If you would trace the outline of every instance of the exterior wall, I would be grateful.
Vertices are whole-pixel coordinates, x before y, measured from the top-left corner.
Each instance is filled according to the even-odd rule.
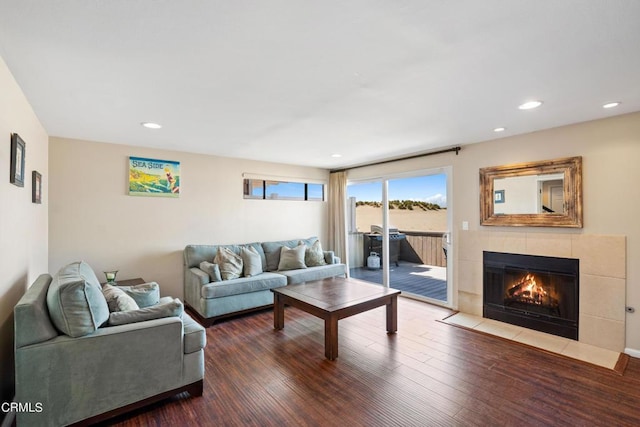
[[[640,357],[640,335],[634,332],[640,329],[640,312],[629,314],[624,312],[625,304],[640,309],[640,224],[637,220],[637,214],[640,210],[640,169],[637,164],[640,157],[640,112],[563,127],[464,146],[459,155],[451,153],[351,170],[348,179],[365,179],[389,174],[449,166],[453,169],[453,194],[449,196],[449,209],[453,209],[453,246],[455,306],[465,311],[476,312],[478,298],[482,296],[475,290],[468,290],[477,284],[469,282],[469,276],[473,274],[459,254],[478,231],[495,239],[509,240],[523,233],[536,236],[539,240],[551,242],[559,235],[564,235],[563,241],[569,241],[578,236],[588,239],[614,236],[625,240],[624,278],[615,278],[624,281],[625,301],[616,296],[615,307],[609,307],[607,316],[612,316],[624,324],[625,330],[624,346],[630,354]],[[486,227],[480,226],[479,197],[479,168],[531,161],[539,161],[572,156],[583,156],[583,201],[584,229]],[[600,325],[606,323],[602,316],[593,316],[593,324]],[[612,282],[605,279],[592,279],[606,286]],[[469,230],[462,230],[462,222],[469,222]],[[601,249],[603,253],[608,249],[605,244]],[[620,287],[619,281],[614,287]]]
[[[12,400],[14,394],[13,315],[13,308],[29,285],[36,279],[38,275],[47,271],[48,248],[48,208],[49,202],[48,189],[49,173],[47,160],[48,156],[48,136],[1,57],[0,60],[0,206],[0,273],[0,354],[0,401]],[[24,187],[20,188],[9,182],[10,160],[10,133],[18,133],[26,143],[25,172]],[[33,170],[40,172],[43,178],[42,204],[32,204],[32,180],[31,175]],[[5,415],[0,412],[0,423]]]
[[[187,244],[224,244],[300,238],[319,236],[325,248],[327,231],[327,202],[243,199],[243,173],[270,178],[275,176],[295,181],[314,180],[328,181],[328,171],[320,169],[120,145],[58,138],[51,138],[50,157],[51,182],[50,186],[49,271],[54,272],[67,263],[82,259],[91,265],[100,279],[104,280],[103,270],[119,270],[118,279],[139,277],[160,283],[161,294],[183,298],[182,251]],[[181,169],[181,192],[179,198],[128,196],[128,180],[129,156],[179,161]]]

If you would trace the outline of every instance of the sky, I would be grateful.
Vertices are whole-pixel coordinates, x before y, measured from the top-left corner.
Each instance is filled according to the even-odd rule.
[[[436,203],[443,207],[446,207],[446,174],[432,175],[408,178],[394,179],[389,180],[389,200],[412,200]],[[352,184],[347,187],[347,191],[348,197],[356,197],[356,201],[376,201],[380,202],[382,199],[382,182],[371,182],[373,183]]]

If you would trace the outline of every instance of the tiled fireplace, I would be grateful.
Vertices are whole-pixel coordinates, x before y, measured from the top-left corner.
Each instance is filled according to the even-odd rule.
[[[496,320],[576,340],[578,339],[579,267],[579,259],[528,255],[483,251],[483,317]]]
[[[574,259],[579,263],[579,273],[577,279],[579,286],[577,310],[577,340],[583,343],[619,352],[624,351],[625,341],[626,251],[626,237],[620,236],[577,234],[570,232],[566,234],[539,232],[512,232],[484,230],[459,231],[457,242],[458,255],[457,259],[458,307],[461,312],[483,317],[484,284],[483,262],[484,252],[492,252]],[[528,280],[524,277],[512,278],[515,282]],[[547,309],[553,309],[553,300]],[[512,269],[510,274],[516,274]]]

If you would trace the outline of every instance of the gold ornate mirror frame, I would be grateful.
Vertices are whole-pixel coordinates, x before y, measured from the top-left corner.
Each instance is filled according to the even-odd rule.
[[[480,168],[480,225],[495,226],[569,227],[576,228],[582,228],[583,224],[582,209],[582,157],[574,157],[485,168]],[[555,175],[563,174],[563,213],[552,212],[536,213],[495,213],[495,204],[503,202],[503,198],[510,196],[502,191],[494,192],[494,180],[507,178],[546,175]]]

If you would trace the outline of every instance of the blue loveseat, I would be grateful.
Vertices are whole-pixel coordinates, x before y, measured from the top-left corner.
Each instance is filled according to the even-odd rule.
[[[184,300],[199,322],[205,326],[209,326],[219,319],[244,312],[273,306],[273,296],[272,289],[292,284],[338,276],[346,276],[346,267],[332,251],[323,251],[324,265],[310,266],[305,265],[300,268],[279,270],[282,247],[295,248],[302,244],[310,248],[318,241],[316,237],[307,238],[268,242],[258,242],[230,245],[187,245],[184,250]],[[214,281],[210,275],[200,267],[203,262],[213,262],[219,249],[225,248],[239,255],[243,247],[250,247],[259,254],[263,272],[249,277],[243,276],[228,280]]]

